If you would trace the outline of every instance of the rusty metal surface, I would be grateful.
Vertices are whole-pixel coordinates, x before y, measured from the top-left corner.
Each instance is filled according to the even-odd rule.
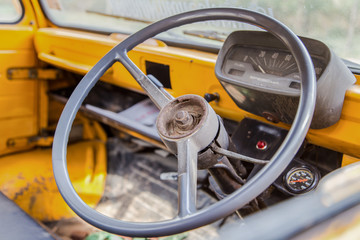
[[[195,132],[203,123],[205,121],[205,117],[208,113],[207,108],[203,102],[198,100],[198,98],[193,95],[187,95],[178,98],[170,103],[170,104],[163,109],[157,121],[157,125],[159,133],[164,136],[168,138],[174,139],[183,138],[188,136]]]
[[[58,69],[52,69],[32,68],[27,68],[21,67],[19,68],[9,68],[7,71],[7,78],[10,80],[35,80],[33,79],[42,80],[57,80],[63,77],[64,76],[64,72],[62,70]]]

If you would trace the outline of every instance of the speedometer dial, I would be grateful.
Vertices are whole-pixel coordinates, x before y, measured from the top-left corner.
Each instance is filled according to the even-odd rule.
[[[299,79],[298,72],[298,68],[295,60],[292,54],[288,52],[277,49],[271,49],[250,47],[236,46],[231,52],[228,59],[238,62],[246,63],[251,64],[254,70],[261,73],[265,74],[269,74],[275,76],[283,77],[291,75],[294,79]],[[319,78],[323,71],[321,60],[316,58],[312,58],[316,73],[316,77]]]

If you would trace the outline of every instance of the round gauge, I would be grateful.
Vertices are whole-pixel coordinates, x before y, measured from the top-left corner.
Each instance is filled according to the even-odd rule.
[[[308,191],[312,189],[315,185],[315,173],[310,170],[307,168],[293,168],[287,173],[285,181],[286,185],[286,186],[291,192],[296,193],[303,193]]]

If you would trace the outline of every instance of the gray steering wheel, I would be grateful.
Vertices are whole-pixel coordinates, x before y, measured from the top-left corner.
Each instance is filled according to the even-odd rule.
[[[309,128],[315,106],[316,94],[316,80],[311,59],[305,47],[296,35],[283,24],[272,18],[249,10],[228,8],[219,8],[215,9],[205,9],[193,11],[176,15],[157,22],[133,34],[116,46],[101,59],[82,79],[70,97],[60,117],[54,137],[52,159],[55,179],[60,192],[67,204],[82,218],[89,223],[103,230],[120,235],[141,237],[170,235],[200,227],[229,215],[255,198],[267,188],[283,171],[290,162],[301,145]],[[159,88],[128,58],[127,53],[136,46],[146,40],[162,32],[182,25],[207,20],[229,20],[240,21],[258,26],[268,31],[282,41],[292,53],[298,65],[302,80],[300,100],[296,116],[286,138],[268,164],[243,186],[227,197],[206,208],[198,210],[196,208],[196,177],[198,152],[209,144],[204,142],[204,138],[214,138],[217,133],[207,129],[219,129],[217,117],[211,107],[200,97],[193,95],[187,95],[174,99],[168,94]],[[67,170],[67,162],[66,158],[68,138],[75,117],[84,99],[98,80],[115,62],[121,62],[131,74],[161,111],[157,123],[158,131],[164,142],[178,157],[179,195],[179,215],[173,219],[159,222],[143,223],[122,221],[108,217],[91,208],[78,196],[71,183]],[[199,125],[193,127],[190,131],[173,136],[167,132],[163,125],[167,118],[167,110],[178,107],[185,99],[192,101],[203,115]],[[186,111],[182,110],[176,117],[182,119],[186,118]]]

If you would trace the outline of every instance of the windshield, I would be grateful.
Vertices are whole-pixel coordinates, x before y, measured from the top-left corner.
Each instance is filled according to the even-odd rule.
[[[0,0],[0,24],[17,23],[15,22],[19,21],[22,16],[23,12],[20,2],[16,0]]]
[[[226,7],[245,8],[265,14],[275,18],[284,23],[298,35],[316,39],[322,41],[343,58],[360,64],[360,47],[357,43],[360,39],[360,24],[359,9],[360,5],[358,0],[301,0],[295,1],[271,0],[179,0],[91,0],[83,1],[61,0],[42,0],[42,4],[48,16],[55,24],[66,27],[81,28],[102,32],[118,32],[130,34],[146,26],[151,23],[166,17],[179,13],[192,10],[213,7]],[[188,44],[220,47],[227,35],[236,30],[260,30],[256,27],[237,22],[223,21],[208,21],[210,22],[191,24],[174,29],[156,36],[160,39]]]

